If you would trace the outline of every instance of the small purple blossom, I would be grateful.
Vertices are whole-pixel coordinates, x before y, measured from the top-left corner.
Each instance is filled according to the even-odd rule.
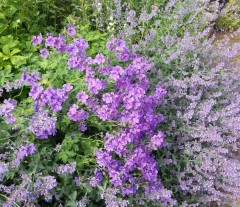
[[[41,44],[42,42],[42,35],[40,34],[37,36],[33,36],[32,41],[33,45],[36,45],[34,46]]]
[[[101,54],[97,54],[94,60],[94,64],[95,63],[99,65],[103,64],[105,62],[105,58],[103,54],[99,53]]]
[[[80,125],[79,123],[78,130],[82,132],[83,132],[87,130],[87,129],[86,125],[81,123]]]
[[[44,48],[45,49],[41,49],[40,52],[40,56],[44,58],[48,58],[49,55],[49,51],[48,50]]]
[[[76,31],[73,25],[69,24],[67,27],[67,35],[70,36],[75,36],[76,32]]]
[[[164,138],[164,133],[162,132],[158,132],[158,134],[153,136],[152,138],[151,136],[151,143],[154,149],[158,149],[162,147],[163,146]]]
[[[54,47],[55,40],[54,36],[50,33],[49,35],[48,33],[46,40],[45,41],[45,45],[46,47],[51,46],[49,47]]]
[[[75,176],[73,182],[74,180],[74,183],[76,186],[80,186],[80,178],[77,176]]]
[[[85,93],[87,92],[81,92],[77,94],[77,99],[78,101],[83,103],[86,104],[89,96]]]

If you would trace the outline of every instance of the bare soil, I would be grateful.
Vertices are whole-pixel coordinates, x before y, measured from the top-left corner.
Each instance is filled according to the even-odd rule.
[[[240,30],[239,32],[235,32],[235,35],[232,35],[232,32],[226,32],[220,33],[220,32],[216,34],[216,40],[221,40],[227,37],[230,38],[230,42],[229,43],[230,45],[234,45],[236,43],[240,43]],[[240,50],[238,53],[238,56],[233,59],[233,62],[238,65],[240,66]]]

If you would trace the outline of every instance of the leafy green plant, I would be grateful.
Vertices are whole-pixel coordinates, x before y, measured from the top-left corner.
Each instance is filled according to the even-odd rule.
[[[13,67],[18,68],[24,64],[26,64],[26,59],[27,57],[20,55],[21,51],[17,46],[18,46],[19,42],[18,40],[14,40],[12,36],[10,35],[6,36],[2,36],[0,39],[0,46],[2,49],[2,51],[0,53],[0,69],[10,69]]]
[[[31,41],[32,36],[37,34],[41,32],[46,33],[50,30],[54,32],[62,28],[62,21],[71,11],[71,7],[67,5],[69,5],[69,1],[43,0],[44,1],[34,0],[1,0],[0,5],[0,70],[6,70],[11,71],[7,74],[14,74],[1,77],[2,78],[1,85],[3,85],[7,80],[11,80],[17,75],[21,72],[21,68],[25,65],[38,65],[39,59],[37,56],[36,49],[32,46]]]
[[[219,17],[216,22],[216,26],[217,30],[222,30],[226,31],[230,30],[233,31],[239,28],[240,26],[240,1],[238,0],[230,0],[229,2],[223,10],[227,10],[230,9],[229,11]],[[231,7],[235,7],[235,9],[231,9]]]

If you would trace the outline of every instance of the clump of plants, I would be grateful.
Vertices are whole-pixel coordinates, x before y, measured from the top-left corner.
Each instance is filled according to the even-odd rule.
[[[60,31],[63,27],[63,21],[65,21],[66,17],[71,11],[71,7],[65,5],[68,5],[70,1],[63,1],[47,0],[41,1],[33,0],[28,0],[24,1],[20,0],[2,0],[0,3],[0,74],[0,86],[4,85],[8,81],[16,79],[20,75],[22,67],[26,65],[39,65],[39,59],[36,52],[36,48],[31,43],[32,36],[41,32],[46,33],[50,31],[55,32]]]
[[[0,125],[1,142],[0,155],[0,194],[2,206],[106,206],[110,207],[125,206],[217,206],[234,202],[240,195],[239,130],[239,75],[237,67],[230,62],[235,57],[240,49],[239,45],[228,47],[228,40],[216,42],[211,32],[211,27],[218,14],[214,13],[206,20],[206,11],[211,1],[164,1],[158,2],[148,1],[146,5],[136,5],[134,0],[129,2],[111,1],[107,4],[98,1],[80,2],[82,19],[80,26],[74,27],[73,23],[77,23],[78,17],[73,15],[67,18],[72,24],[68,24],[61,34],[40,34],[33,37],[32,42],[41,57],[37,65],[30,65],[22,71],[21,78],[7,83],[0,89],[1,98],[0,113],[2,121]],[[94,12],[91,21],[89,15],[90,11]]]
[[[109,57],[99,53],[93,58],[87,56],[88,43],[81,37],[71,38],[76,35],[76,30],[70,24],[67,28],[67,36],[60,35],[56,37],[49,33],[45,39],[41,35],[33,37],[32,41],[34,45],[44,44],[45,48],[40,50],[41,58],[47,58],[61,56],[72,78],[68,83],[61,83],[61,87],[53,85],[45,86],[39,72],[29,73],[25,69],[21,79],[9,84],[3,90],[17,90],[23,87],[29,90],[27,97],[18,103],[13,97],[4,100],[0,108],[0,114],[5,122],[2,129],[4,145],[1,149],[2,182],[1,187],[1,194],[4,199],[3,206],[13,206],[18,204],[28,206],[42,206],[49,205],[78,206],[78,200],[87,200],[90,205],[100,205],[103,200],[109,206],[144,205],[148,203],[156,204],[160,202],[163,206],[172,205],[176,203],[171,197],[171,191],[165,189],[158,174],[158,166],[152,152],[162,148],[164,141],[164,133],[157,130],[158,124],[164,120],[163,115],[155,110],[164,103],[166,91],[159,85],[152,89],[149,85],[147,73],[153,67],[144,57],[133,54],[123,41],[112,37],[106,46],[109,51]]]
[[[222,31],[232,31],[237,30],[240,26],[240,1],[238,0],[230,0],[221,12],[221,13],[216,22],[216,29]]]

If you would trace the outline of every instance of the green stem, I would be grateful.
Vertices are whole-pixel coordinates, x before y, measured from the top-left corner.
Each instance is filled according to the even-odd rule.
[[[22,94],[23,90],[23,88],[22,86],[20,93],[17,95],[12,98],[14,99]]]

